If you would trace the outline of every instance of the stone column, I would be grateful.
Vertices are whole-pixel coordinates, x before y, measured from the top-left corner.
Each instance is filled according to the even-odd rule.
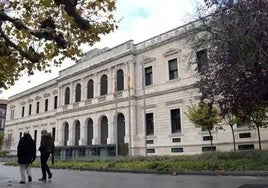
[[[80,136],[79,145],[87,145],[87,128],[86,117],[82,117],[81,119],[80,117]]]
[[[70,146],[74,146],[75,140],[74,141],[75,137],[75,127],[73,123],[73,121],[70,125],[69,123],[69,140],[67,141],[67,145]]]
[[[116,132],[115,127],[116,129],[114,118],[114,112],[113,110],[111,114],[108,118],[107,116],[108,120],[108,133],[107,144],[115,144],[115,130]]]

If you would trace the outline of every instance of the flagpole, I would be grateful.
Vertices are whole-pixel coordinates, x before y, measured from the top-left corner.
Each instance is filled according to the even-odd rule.
[[[127,65],[128,67],[127,66],[128,72],[128,84],[127,82],[128,86],[128,112],[129,116],[128,120],[129,128],[129,156],[132,156],[132,151],[131,149],[132,145],[131,130],[131,101],[130,96],[131,98],[130,93],[130,64],[129,61]]]
[[[146,108],[145,93],[145,73],[144,66],[144,62],[142,62],[142,82],[143,98],[143,108],[144,106],[143,115],[144,131],[144,138],[145,152],[145,156],[147,156],[147,140],[146,125]]]
[[[117,96],[117,79],[116,74],[117,76],[117,71],[115,72],[114,83],[114,89],[115,105],[115,133],[116,149],[116,157],[118,157],[118,127],[117,123],[118,115],[117,117],[118,111]]]

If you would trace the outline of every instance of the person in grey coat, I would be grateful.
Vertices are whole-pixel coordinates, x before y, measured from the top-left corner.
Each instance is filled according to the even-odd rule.
[[[47,179],[47,173],[48,175],[48,179],[50,179],[52,178],[52,174],[49,167],[47,163],[49,157],[51,154],[53,158],[54,152],[54,148],[55,148],[53,139],[52,138],[51,134],[46,131],[47,130],[42,130],[41,133],[41,141],[40,145],[39,150],[41,154],[40,159],[41,157],[41,162],[42,178],[39,179],[39,181],[44,181],[44,183]]]

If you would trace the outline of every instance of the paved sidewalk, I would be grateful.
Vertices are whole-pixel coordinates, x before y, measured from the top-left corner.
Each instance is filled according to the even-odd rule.
[[[0,188],[20,187],[21,188],[79,188],[128,188],[176,188],[180,187],[195,188],[268,188],[268,177],[242,176],[231,176],[191,175],[167,175],[153,174],[131,173],[100,172],[88,171],[62,170],[58,169],[52,169],[53,177],[53,181],[43,182],[39,182],[38,180],[41,176],[41,170],[38,168],[33,168],[32,170],[33,182],[24,184],[19,184],[20,178],[18,167],[4,166],[0,161]]]

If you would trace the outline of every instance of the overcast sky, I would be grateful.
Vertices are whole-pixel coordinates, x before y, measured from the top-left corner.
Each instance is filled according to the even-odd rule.
[[[108,35],[102,37],[101,41],[97,43],[92,47],[86,48],[86,51],[96,48],[110,47],[111,48],[131,39],[134,40],[135,44],[180,26],[186,23],[194,18],[194,13],[198,3],[203,1],[201,0],[117,0],[117,8],[116,15],[117,19],[121,19],[118,30]],[[38,72],[34,75],[29,77],[26,75],[22,77],[9,89],[0,91],[0,99],[7,99],[11,96],[31,88],[58,76],[58,71],[68,67],[74,64],[74,62],[64,62],[60,68],[53,68],[52,73],[46,73]]]

